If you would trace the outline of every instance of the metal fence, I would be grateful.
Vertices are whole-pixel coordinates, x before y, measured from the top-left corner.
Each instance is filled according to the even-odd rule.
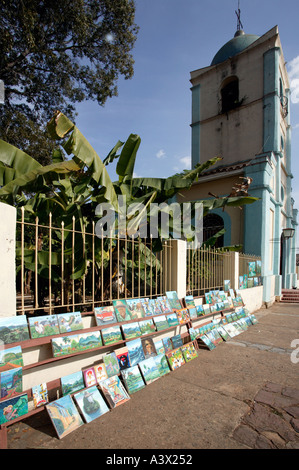
[[[17,290],[17,314],[27,314],[38,315],[78,310],[82,311],[91,311],[98,306],[111,304],[113,299],[126,298],[152,297],[164,294],[166,290],[167,272],[171,267],[171,243],[167,240],[163,241],[163,248],[161,252],[154,253],[152,240],[110,237],[100,238],[96,235],[94,222],[87,223],[78,231],[74,217],[72,227],[65,227],[63,221],[59,227],[53,224],[51,212],[47,224],[41,225],[37,217],[33,223],[26,220],[22,209],[20,220],[17,220],[16,254]]]
[[[254,276],[260,276],[261,274],[261,257],[259,257],[255,255],[240,253],[239,256],[239,274],[242,276],[246,275],[249,276],[256,275]],[[251,266],[255,266],[255,274],[251,270]]]

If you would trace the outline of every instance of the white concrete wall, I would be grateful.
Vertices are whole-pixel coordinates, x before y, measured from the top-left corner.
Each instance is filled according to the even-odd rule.
[[[7,317],[16,315],[16,284],[15,261],[15,253],[16,249],[15,245],[16,229],[16,209],[9,205],[0,202],[0,258],[1,262],[0,277],[0,317]]]

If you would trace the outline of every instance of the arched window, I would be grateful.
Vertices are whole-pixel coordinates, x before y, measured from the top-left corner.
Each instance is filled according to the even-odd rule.
[[[217,233],[224,228],[224,223],[223,219],[219,215],[211,213],[208,213],[203,219],[203,246],[207,240],[208,240]],[[217,248],[223,247],[224,245],[224,237],[223,235],[218,238],[217,238],[216,242],[214,246]]]
[[[235,76],[231,76],[224,81],[221,87],[221,91],[222,111],[224,113],[229,111],[232,109],[236,108],[240,104],[239,99],[239,81],[237,77]]]

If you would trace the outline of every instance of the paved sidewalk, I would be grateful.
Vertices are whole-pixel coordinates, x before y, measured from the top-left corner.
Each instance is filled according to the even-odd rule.
[[[275,304],[270,308],[256,311],[258,323],[229,341],[221,343],[213,350],[200,350],[199,357],[151,384],[133,395],[129,401],[59,440],[46,412],[42,412],[8,428],[8,449],[191,449],[299,449],[299,304]],[[290,346],[294,339],[298,339],[298,353]]]

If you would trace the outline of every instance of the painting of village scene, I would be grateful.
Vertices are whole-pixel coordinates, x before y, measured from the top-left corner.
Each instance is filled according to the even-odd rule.
[[[156,331],[156,329],[152,319],[148,318],[150,319],[145,319],[138,322],[141,333],[141,335],[144,335],[152,333]]]
[[[0,425],[11,421],[15,419],[28,413],[28,397],[26,392],[24,394],[8,399],[0,401]]]
[[[150,358],[144,360],[139,363],[139,366],[146,384],[149,384],[161,377],[160,376],[159,371],[155,361],[154,357],[150,357]]]
[[[132,367],[131,367],[121,371],[122,377],[128,390],[129,394],[132,394],[140,390],[145,387],[145,384],[140,371],[137,365]]]
[[[126,339],[129,340],[134,339],[140,336],[141,336],[141,331],[138,322],[135,322],[131,323],[123,324],[122,327],[123,332]]]
[[[21,316],[7,317],[0,319],[0,342],[7,344],[23,341],[30,339],[29,329],[26,316],[24,315],[19,315]]]
[[[31,338],[36,338],[48,336],[55,335],[60,333],[58,322],[57,315],[45,315],[47,316],[42,316],[30,318],[28,320]]]
[[[23,360],[21,346],[15,346],[15,347],[4,350],[0,350],[0,373],[6,370],[11,369],[17,367],[21,367],[25,364],[23,364]]]
[[[83,323],[82,319],[81,314],[80,312],[71,312],[67,313],[59,314],[57,316],[59,325],[60,333],[63,333],[75,331],[83,329]]]
[[[106,306],[104,307],[97,307],[94,309],[95,317],[96,322],[97,326],[103,326],[108,324],[117,323],[118,320],[117,320],[115,312],[113,306]]]
[[[118,376],[116,375],[100,382],[100,386],[111,408],[114,408],[124,403],[130,399],[130,397],[126,391]]]
[[[188,362],[193,359],[199,356],[198,355],[198,354],[193,343],[191,342],[187,344],[182,346],[181,348],[185,361]]]
[[[60,439],[64,437],[71,432],[79,428],[84,423],[70,395],[66,395],[51,403],[46,406],[49,416],[57,433],[58,438]]]
[[[11,369],[4,371],[0,373],[0,400],[10,398],[22,392],[22,366],[17,368]]]
[[[83,374],[82,371],[78,371],[63,377],[61,377],[61,383],[62,391],[63,395],[66,395],[82,389],[85,387],[83,378]]]
[[[96,386],[92,386],[88,390],[84,390],[75,394],[74,398],[86,422],[88,423],[101,416],[109,411],[108,407]]]
[[[86,350],[91,349],[97,348],[102,346],[102,340],[101,336],[100,331],[94,331],[94,332],[78,334],[79,335],[72,335],[61,337],[51,339],[52,349],[54,357],[59,357],[67,355],[72,354],[78,353]]]
[[[105,328],[101,330],[103,339],[104,345],[110,345],[118,342],[123,340],[122,334],[119,326],[110,326],[112,327]]]

